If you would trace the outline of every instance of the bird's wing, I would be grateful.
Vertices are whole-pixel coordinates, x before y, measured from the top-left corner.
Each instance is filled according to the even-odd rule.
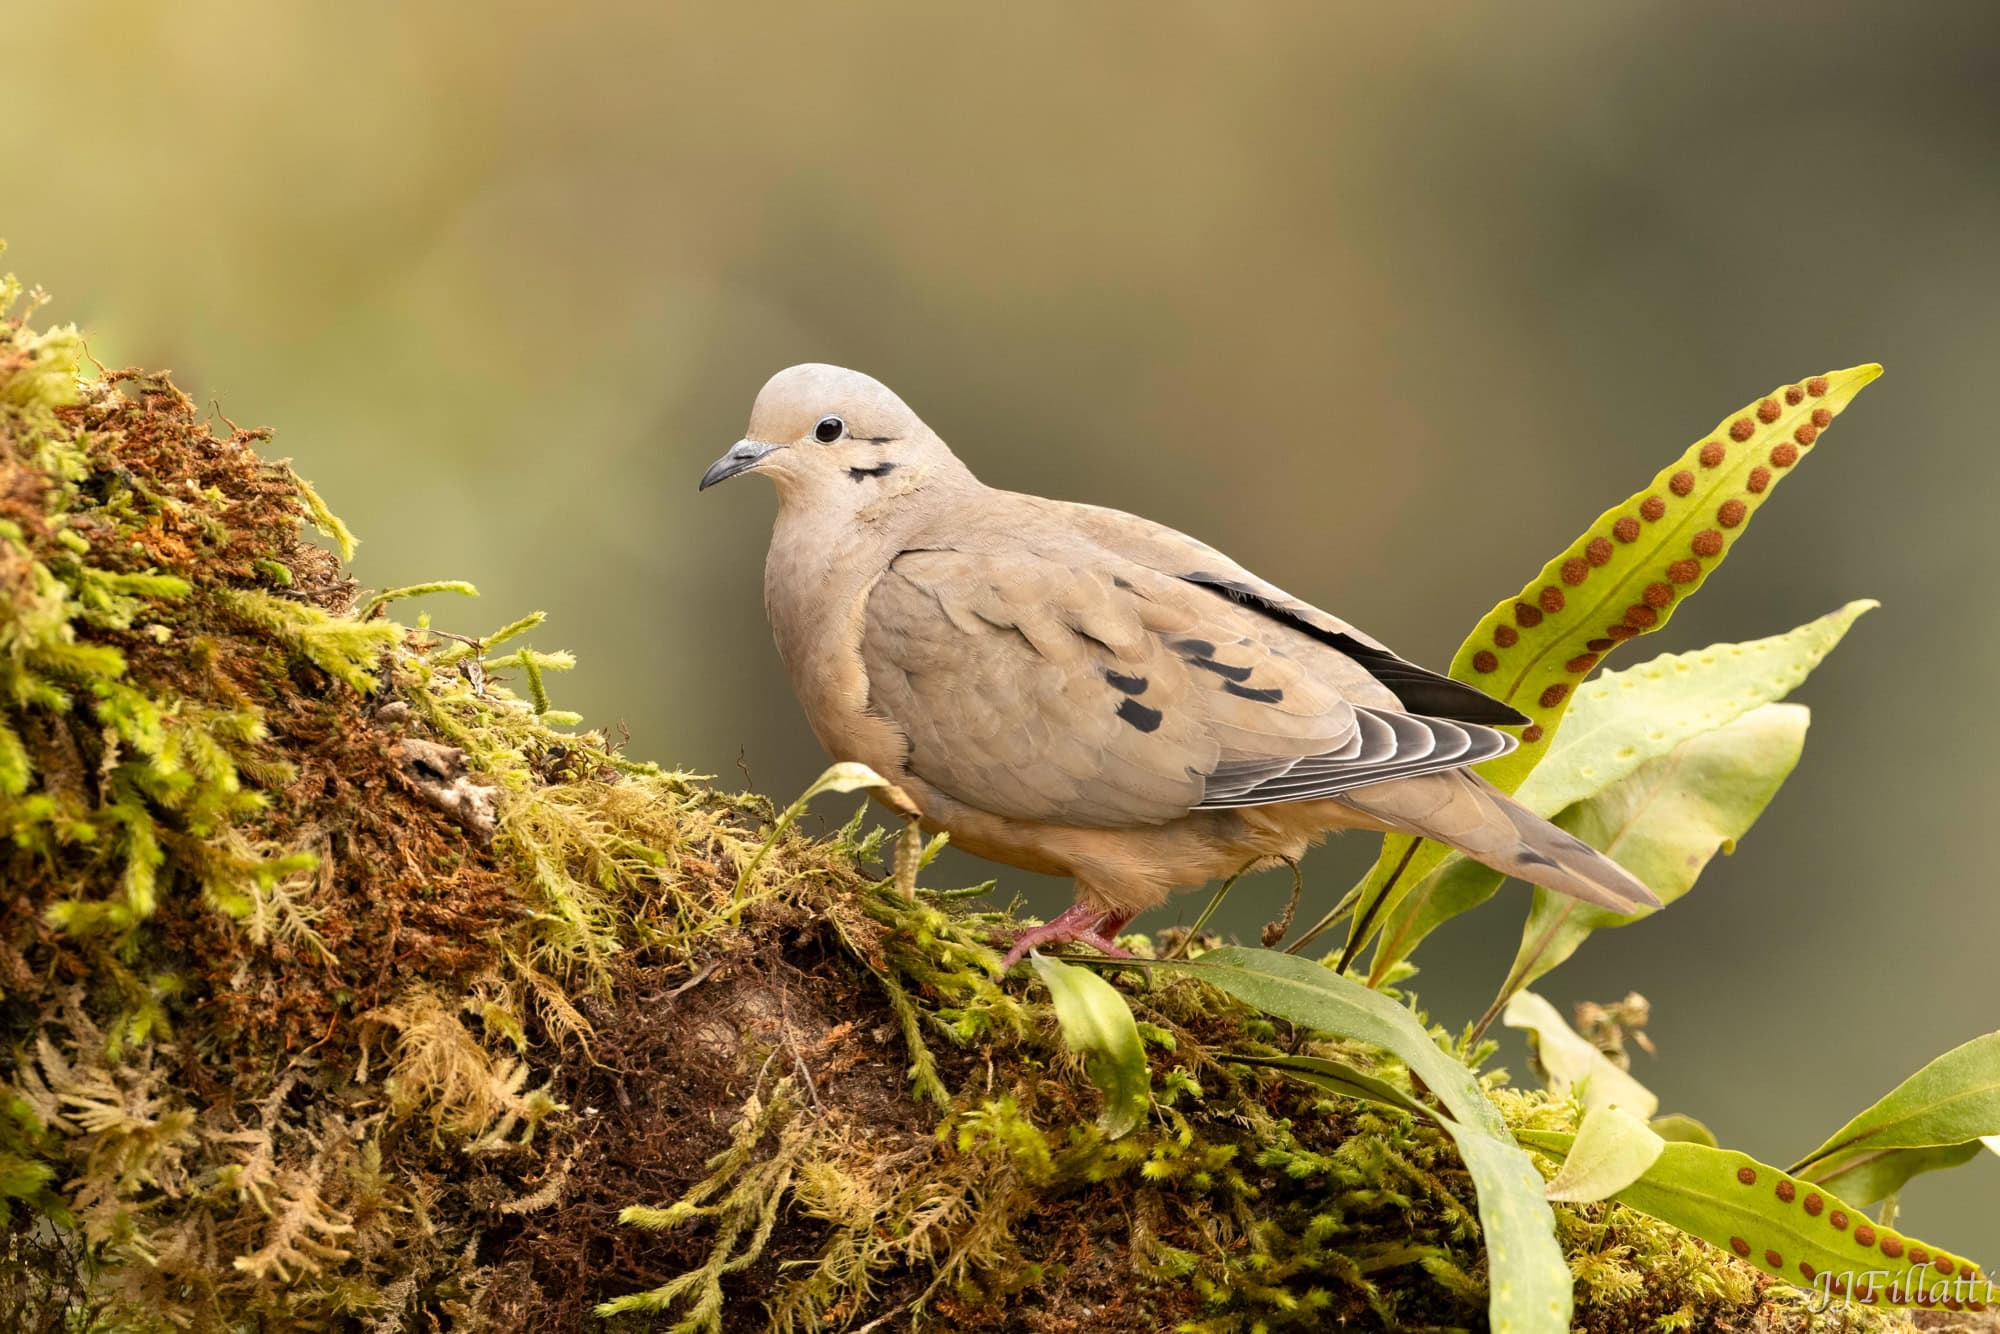
[[[1408,712],[1467,723],[1513,727],[1530,721],[1525,715],[1476,688],[1411,663],[1345,621],[1292,595],[1251,573],[1219,551],[1167,526],[1113,509],[1041,500],[1038,507],[1060,512],[1059,522],[1088,534],[1093,541],[1130,560],[1233,601],[1304,636],[1341,652],[1390,690]]]
[[[1511,739],[1486,727],[1404,714],[1388,691],[1341,653],[1197,584],[1077,543],[1061,561],[1024,543],[1007,548],[908,550],[894,559],[865,602],[861,646],[871,709],[892,718],[910,740],[909,766],[917,776],[967,805],[1013,818],[1088,827],[1132,827],[1164,823],[1201,807],[1257,805],[1327,796],[1351,787],[1474,762],[1511,746]]]

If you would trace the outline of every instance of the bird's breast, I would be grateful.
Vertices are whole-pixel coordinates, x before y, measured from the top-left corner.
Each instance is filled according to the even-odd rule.
[[[860,650],[867,595],[881,571],[856,575],[854,562],[843,562],[840,552],[803,548],[803,544],[774,541],[766,566],[765,600],[774,640],[810,729],[832,759],[859,761],[892,778],[902,771],[908,750],[904,735],[893,723],[870,710],[868,681]]]

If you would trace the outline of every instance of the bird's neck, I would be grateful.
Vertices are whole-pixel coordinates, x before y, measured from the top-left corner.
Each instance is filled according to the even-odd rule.
[[[986,490],[963,468],[921,479],[922,497],[903,492],[876,497],[842,513],[831,513],[825,504],[780,503],[767,559],[764,586],[766,608],[779,651],[795,684],[843,672],[847,664],[823,660],[828,653],[849,651],[857,637],[815,633],[832,619],[843,624],[860,615],[862,602],[893,559],[905,550],[930,543],[939,530],[948,531],[961,506],[978,503],[977,492]]]

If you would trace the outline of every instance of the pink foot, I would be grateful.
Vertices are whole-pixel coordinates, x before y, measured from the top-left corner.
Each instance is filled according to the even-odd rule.
[[[1120,914],[1077,902],[1043,926],[1028,928],[1017,934],[1002,964],[1003,973],[1009,970],[1032,950],[1043,946],[1070,943],[1085,943],[1112,958],[1132,958],[1131,953],[1115,944],[1113,938],[1130,919],[1130,914]]]

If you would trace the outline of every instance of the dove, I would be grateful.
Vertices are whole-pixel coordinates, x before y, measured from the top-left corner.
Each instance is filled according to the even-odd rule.
[[[764,601],[778,650],[811,730],[832,759],[862,762],[902,790],[922,827],[987,860],[1074,880],[1075,903],[1048,923],[1019,932],[1002,968],[1040,947],[1075,943],[1123,957],[1115,938],[1131,918],[1182,890],[1300,855],[1331,832],[1354,829],[1417,835],[1448,845],[1503,873],[1623,914],[1660,905],[1653,892],[1613,861],[1514,802],[1469,767],[1512,750],[1523,715],[1477,689],[1409,662],[1346,622],[1288,594],[1197,539],[1130,513],[987,487],[895,393],[865,373],[808,363],[778,372],[756,396],[745,435],[704,472],[699,490],[748,472],[770,478],[779,500],[764,572]]]

